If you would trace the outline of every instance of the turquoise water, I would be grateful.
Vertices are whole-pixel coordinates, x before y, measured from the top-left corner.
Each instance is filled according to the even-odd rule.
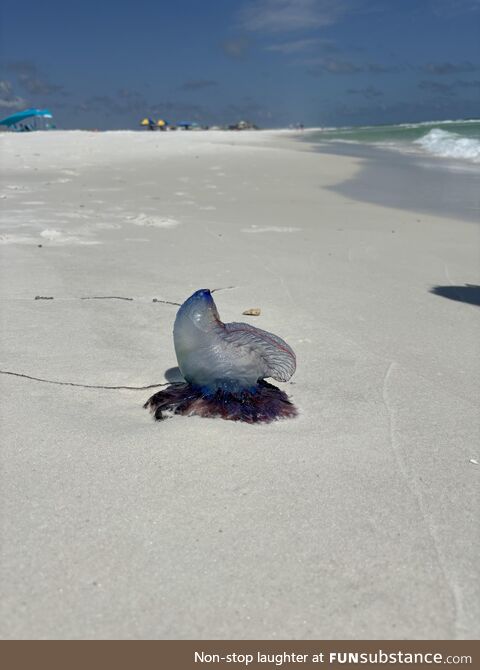
[[[316,142],[340,141],[362,143],[374,143],[400,149],[410,149],[443,157],[467,160],[471,162],[480,163],[480,120],[441,121],[424,123],[375,126],[328,128],[310,131],[306,139]]]

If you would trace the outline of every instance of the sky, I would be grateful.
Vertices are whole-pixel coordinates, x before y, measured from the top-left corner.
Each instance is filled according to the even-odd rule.
[[[192,121],[202,124],[229,124],[245,118],[262,127],[286,127],[300,122],[307,126],[364,125],[480,117],[480,0],[184,0],[180,3],[161,0],[119,0],[115,3],[87,0],[77,3],[23,0],[19,5],[5,4],[1,21],[0,118],[26,107],[50,108],[59,128],[136,129],[144,116],[175,122]]]

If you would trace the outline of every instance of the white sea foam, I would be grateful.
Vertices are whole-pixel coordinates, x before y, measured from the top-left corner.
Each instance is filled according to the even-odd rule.
[[[56,246],[81,245],[97,245],[102,243],[99,241],[66,235],[62,232],[54,229],[46,229],[40,233],[40,237],[32,235],[24,235],[5,233],[7,234],[0,234],[0,245],[15,244],[28,244],[30,245],[42,243],[46,241]]]
[[[100,241],[82,238],[75,235],[65,235],[64,232],[54,229],[45,229],[40,234],[41,238],[57,245],[96,245],[101,244]]]
[[[142,213],[136,216],[127,217],[131,222],[138,226],[142,226],[160,228],[172,228],[179,225],[181,223],[177,220],[172,218],[152,216]]]
[[[51,241],[58,240],[62,237],[62,232],[54,229],[45,229],[40,233],[41,237],[42,237]]]
[[[434,128],[425,135],[414,142],[430,153],[438,156],[461,159],[466,159],[480,164],[480,140],[473,138],[463,137],[455,133],[449,132],[438,128]]]

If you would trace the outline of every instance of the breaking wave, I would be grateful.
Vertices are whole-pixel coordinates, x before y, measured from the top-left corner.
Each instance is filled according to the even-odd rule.
[[[459,159],[465,159],[476,163],[480,163],[480,140],[473,138],[463,137],[455,133],[443,130],[439,128],[432,128],[428,133],[413,142],[428,152],[438,156]]]
[[[313,129],[305,135],[307,140],[323,144],[332,142],[368,144],[406,153],[412,153],[424,152],[441,158],[461,160],[471,163],[480,163],[480,120],[476,119],[469,120],[453,120],[433,121],[417,123],[405,123],[393,125],[386,125]]]

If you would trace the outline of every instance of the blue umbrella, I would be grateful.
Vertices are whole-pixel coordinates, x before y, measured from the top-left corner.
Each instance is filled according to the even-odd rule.
[[[0,125],[11,126],[16,124],[29,118],[34,117],[53,118],[53,117],[50,111],[46,109],[35,109],[31,108],[18,112],[0,120]]]

